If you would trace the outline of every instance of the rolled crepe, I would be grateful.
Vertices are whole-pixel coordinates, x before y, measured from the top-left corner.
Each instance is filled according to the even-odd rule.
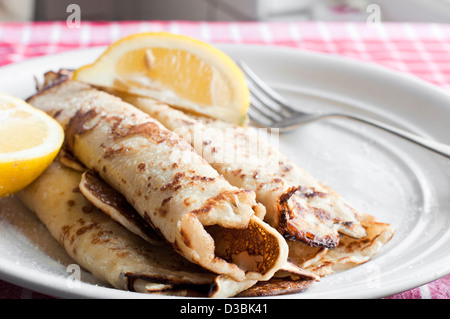
[[[167,244],[152,244],[132,233],[95,207],[84,197],[78,188],[82,174],[55,161],[36,181],[16,195],[21,202],[34,213],[66,251],[80,266],[89,271],[98,279],[118,289],[147,293],[170,295],[227,298],[238,294],[256,296],[267,295],[267,289],[261,290],[261,285],[255,285],[258,281],[246,279],[238,282],[225,275],[217,275],[188,261],[177,253]],[[264,287],[272,287],[270,294],[285,294],[303,290],[311,286],[318,277],[297,267],[291,263],[287,263],[275,274],[276,278],[264,282]],[[109,198],[108,202],[114,207],[118,196],[111,196],[111,191],[107,191],[99,197]],[[107,189],[103,186],[102,191]]]
[[[265,213],[264,207],[257,203],[254,192],[233,186],[199,155],[193,149],[188,143],[145,113],[109,94],[97,90],[88,85],[66,79],[51,87],[46,88],[30,98],[28,102],[51,115],[64,127],[66,135],[65,147],[86,167],[97,172],[106,183],[121,193],[143,218],[185,258],[215,273],[229,276],[236,280],[268,280],[287,261],[288,245],[278,232],[260,219]]]
[[[92,273],[96,278],[110,284],[117,289],[145,292],[153,292],[170,289],[181,285],[210,285],[215,279],[216,275],[194,264],[190,263],[177,253],[168,245],[152,245],[130,232],[93,206],[80,192],[78,188],[81,178],[81,174],[55,161],[36,181],[16,195],[21,202],[38,217],[41,222],[45,225],[53,237],[61,244],[68,254],[81,266]]]
[[[245,189],[253,190],[256,194],[256,199],[266,207],[265,220],[288,238],[292,238],[302,241],[310,246],[333,248],[338,246],[340,233],[355,238],[367,236],[357,217],[357,210],[337,193],[322,184],[272,146],[269,140],[260,135],[255,128],[237,126],[217,120],[187,114],[151,99],[114,92],[123,99],[150,115],[191,143],[197,152],[203,155],[206,160],[233,185]]]

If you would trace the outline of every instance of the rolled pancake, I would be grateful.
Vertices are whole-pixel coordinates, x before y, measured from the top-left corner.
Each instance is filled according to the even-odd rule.
[[[253,287],[257,281],[248,279],[238,282],[227,276],[215,274],[188,261],[177,253],[167,244],[154,245],[133,234],[91,204],[82,194],[77,187],[81,180],[81,174],[55,161],[36,181],[16,195],[19,200],[34,213],[66,251],[80,266],[89,271],[98,279],[110,284],[117,289],[156,294],[221,298],[232,297],[244,291],[253,296],[258,296],[261,292],[259,286]],[[276,278],[267,281],[267,285],[273,288],[272,294],[283,294],[305,289],[319,278],[314,275],[287,262],[276,274]],[[111,201],[118,197],[111,197]]]
[[[63,247],[66,251],[79,265],[92,273],[96,278],[110,284],[117,289],[146,292],[150,290],[155,292],[155,285],[159,286],[158,290],[165,290],[169,287],[183,285],[210,285],[214,280],[216,275],[194,264],[189,262],[177,253],[168,245],[152,245],[130,232],[93,206],[78,190],[78,185],[81,179],[81,174],[55,161],[34,183],[15,195],[28,209],[32,211],[47,228],[51,234]]]
[[[84,166],[97,172],[104,181],[123,195],[142,217],[185,258],[215,273],[227,275],[236,280],[268,280],[286,262],[288,251],[287,244],[277,231],[261,220],[265,212],[264,207],[256,202],[255,192],[234,187],[199,155],[193,149],[188,143],[145,113],[109,94],[97,90],[88,85],[70,80],[66,80],[37,93],[27,101],[52,116],[64,127],[66,134],[65,146]],[[207,226],[212,226],[214,234],[207,233]],[[220,242],[225,237],[229,242]]]
[[[339,244],[340,233],[355,238],[361,238],[365,236],[366,232],[357,219],[357,210],[337,193],[320,183],[303,169],[293,163],[271,145],[269,140],[263,138],[255,128],[237,126],[217,120],[187,114],[151,99],[115,92],[113,93],[150,115],[172,130],[189,141],[198,153],[203,155],[206,160],[233,185],[245,189],[253,190],[256,194],[256,199],[266,207],[266,215],[264,220],[287,237],[298,239],[311,246],[334,248]]]

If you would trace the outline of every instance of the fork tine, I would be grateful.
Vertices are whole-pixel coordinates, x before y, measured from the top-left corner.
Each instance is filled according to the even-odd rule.
[[[248,83],[252,99],[252,103],[256,100],[261,106],[261,111],[265,110],[280,120],[284,117],[289,117],[291,113],[283,108],[283,107],[269,97],[256,86],[252,82]]]
[[[283,119],[283,117],[280,113],[280,110],[272,107],[267,104],[257,91],[256,91],[252,89],[250,90],[251,96],[251,106],[256,109],[256,110],[267,118],[272,121],[278,121]]]
[[[297,112],[296,110],[289,106],[289,104],[286,99],[285,99],[280,95],[272,89],[252,71],[248,65],[242,61],[238,61],[238,65],[240,66],[242,70],[247,76],[255,85],[257,87],[263,92],[272,100],[276,102],[285,109],[291,112]]]

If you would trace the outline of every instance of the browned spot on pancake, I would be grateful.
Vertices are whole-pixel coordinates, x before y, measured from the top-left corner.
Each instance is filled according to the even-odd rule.
[[[68,200],[67,203],[69,207],[73,207],[75,205],[75,201],[73,200]]]
[[[118,251],[117,253],[116,251],[116,256],[120,258],[124,258],[130,255],[130,252],[128,251]]]
[[[191,248],[191,242],[189,237],[188,234],[187,235],[181,227],[180,233],[181,237],[183,241],[183,242],[186,246]]]
[[[56,119],[62,112],[62,109],[57,110],[52,116],[54,116],[52,117]]]
[[[239,199],[237,197],[241,194],[245,194],[250,193],[253,191],[240,189],[241,190],[231,191],[223,191],[216,196],[208,199],[205,204],[200,208],[192,211],[192,213],[197,214],[203,214],[208,212],[221,201],[226,201],[228,202],[235,207],[237,207],[237,203],[235,202]]]
[[[93,205],[89,204],[82,207],[82,209],[83,213],[86,213],[87,214],[92,212],[95,208]]]
[[[199,180],[204,182],[208,182],[213,181],[216,179],[212,177],[201,176],[197,175],[194,175],[190,178],[193,180]]]
[[[185,174],[184,172],[179,172],[177,173],[176,173],[172,181],[169,183],[160,188],[161,191],[170,190],[176,191],[177,190],[180,188],[181,188],[180,182],[183,176],[184,178]]]
[[[167,217],[166,216],[168,212],[166,209],[162,208],[160,208],[159,210],[158,208],[159,215],[163,217]]]
[[[91,223],[89,224],[81,227],[76,231],[76,235],[79,236],[83,235],[84,233],[93,229],[94,228],[98,227],[99,226],[95,223]]]
[[[74,188],[73,187],[72,192],[76,193],[80,193],[81,192],[78,186]]]
[[[212,206],[210,205],[206,205],[198,209],[192,211],[192,213],[197,214],[201,214],[209,212],[212,208]]]
[[[259,191],[263,188],[265,188],[263,187],[267,184],[265,183],[259,183],[259,185],[258,185],[256,190]]]
[[[242,169],[237,169],[239,170],[235,170],[230,173],[233,174],[235,176],[239,175],[240,173],[241,175]]]
[[[293,168],[293,166],[289,165],[284,165],[286,166],[282,166],[281,169],[282,171],[287,172],[291,171]]]
[[[111,130],[111,134],[112,134],[114,139],[120,137],[120,130],[119,128],[123,120],[121,117],[115,116],[113,116],[106,119],[112,126]]]
[[[301,186],[297,186],[297,187],[293,186],[286,192],[280,197],[280,203],[282,203],[286,201],[296,192],[301,196],[307,198],[321,197],[322,198],[323,198],[329,195],[326,193],[317,191],[313,188],[305,188]],[[281,182],[281,180],[279,179],[275,179],[272,181]]]
[[[285,204],[297,190],[297,187],[291,187],[284,193],[280,196],[279,203],[281,205]]]
[[[111,132],[115,140],[122,138],[131,136],[136,135],[142,135],[147,137],[154,141],[157,145],[163,142],[168,142],[173,145],[177,143],[180,139],[175,137],[175,136],[171,131],[163,129],[157,124],[152,122],[147,122],[139,124],[133,125],[124,125],[119,117],[113,125]]]
[[[145,163],[142,163],[138,164],[138,165],[136,169],[137,172],[141,172],[145,171],[146,167],[146,164]]]
[[[193,125],[196,123],[193,121],[191,121],[183,119],[182,118],[181,122],[186,125]]]
[[[163,206],[167,204],[172,198],[172,196],[169,197],[164,199],[162,202],[161,206]]]
[[[330,213],[327,211],[323,209],[317,208],[313,208],[315,215],[321,220],[330,220],[332,219]]]
[[[191,204],[190,198],[185,198],[184,201],[183,201],[186,206],[190,206]]]
[[[74,145],[76,137],[85,133],[95,128],[99,123],[99,121],[92,126],[88,128],[85,127],[85,124],[96,117],[98,114],[96,110],[92,109],[86,111],[78,110],[75,114],[69,121],[67,125],[66,132],[66,138],[65,142],[67,146],[70,150],[73,150]]]
[[[61,227],[61,233],[60,231],[59,241],[60,243],[64,243],[67,239],[69,235],[71,228],[71,226],[69,225],[65,225]]]
[[[313,188],[306,188],[299,186],[297,189],[301,195],[302,196],[308,198],[320,197],[323,198],[329,195],[326,193],[317,191]]]
[[[111,241],[113,235],[114,235],[112,231],[110,231],[98,230],[97,232],[93,234],[93,237],[91,241],[92,244],[102,244],[107,243]]]

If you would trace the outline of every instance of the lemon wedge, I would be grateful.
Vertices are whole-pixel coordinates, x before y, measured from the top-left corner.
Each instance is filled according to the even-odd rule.
[[[45,113],[33,107],[24,101],[14,97],[0,93],[0,197],[11,194],[20,190],[29,184],[35,179],[48,167],[55,157],[62,145],[64,138],[64,133],[62,127],[52,118]]]
[[[238,124],[243,124],[246,120],[246,114],[249,104],[249,92],[243,73],[230,57],[222,51],[207,43],[185,36],[162,32],[133,34],[114,43],[92,64],[81,67],[74,72],[73,79],[94,85],[136,95],[153,98],[177,108]]]

